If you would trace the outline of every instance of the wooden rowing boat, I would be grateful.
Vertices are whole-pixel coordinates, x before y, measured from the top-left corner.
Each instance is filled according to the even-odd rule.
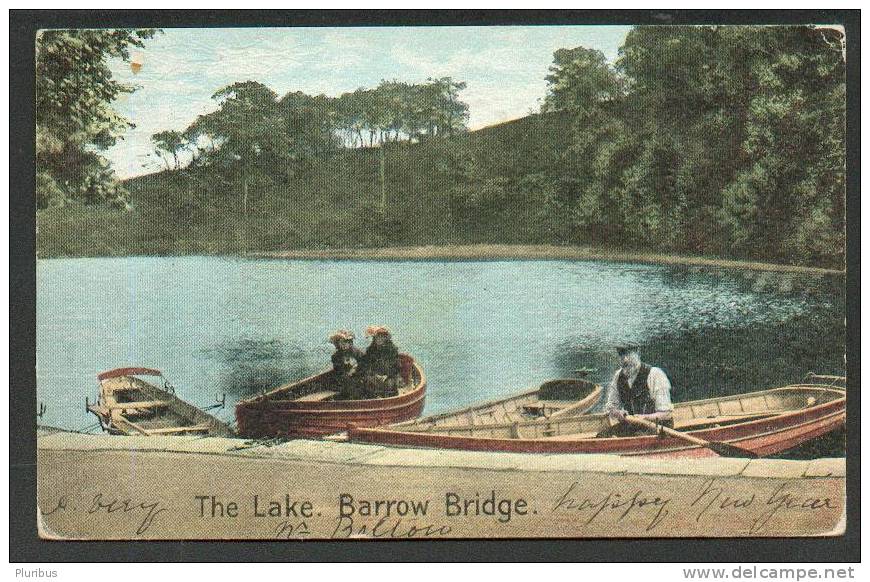
[[[803,383],[745,394],[678,403],[674,408],[675,428],[705,440],[733,444],[761,456],[777,454],[844,426],[846,397],[844,377],[816,377]],[[687,443],[680,439],[652,435],[600,438],[596,435],[611,424],[606,414],[588,414],[522,422],[512,424],[437,426],[433,427],[404,425],[374,428],[353,427],[348,433],[349,440],[381,444],[481,451],[503,451],[537,453],[595,453],[663,457],[703,457],[716,455],[710,449]]]
[[[404,385],[399,390],[398,395],[390,397],[353,400],[336,400],[339,390],[335,384],[331,370],[274,389],[266,393],[239,402],[236,406],[236,419],[239,435],[248,438],[280,437],[303,438],[316,438],[346,430],[351,425],[371,427],[400,422],[416,418],[421,414],[425,401],[426,379],[422,368],[408,354],[399,354]]]
[[[233,430],[225,423],[175,396],[173,388],[165,380],[161,371],[155,369],[138,367],[127,367],[101,372],[97,377],[100,388],[98,400],[93,405],[86,401],[86,409],[97,416],[103,429],[111,434],[148,436],[163,435],[189,435],[234,436]],[[142,377],[157,377],[163,380],[163,389],[142,379]]]
[[[544,422],[568,414],[584,414],[598,402],[602,390],[600,386],[586,380],[574,379],[559,379],[547,381],[538,388],[506,398],[482,403],[456,411],[452,411],[391,425],[390,429],[399,429],[409,431],[437,432],[458,427],[509,427],[520,422],[535,421]]]

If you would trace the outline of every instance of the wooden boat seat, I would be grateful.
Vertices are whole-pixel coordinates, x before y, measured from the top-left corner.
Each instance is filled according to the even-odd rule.
[[[764,412],[729,415],[725,415],[697,418],[678,423],[675,427],[678,430],[695,430],[702,428],[731,424],[753,420],[760,420],[764,418],[777,416],[777,412],[766,411]]]
[[[768,411],[756,413],[736,415],[724,415],[712,417],[690,419],[675,426],[676,429],[682,431],[690,431],[705,428],[755,420],[759,420],[770,417],[775,417],[777,413]],[[583,440],[596,437],[597,432],[588,432],[586,433],[577,433],[561,435],[551,434],[546,434],[540,440]]]
[[[568,407],[577,402],[572,400],[544,400],[536,402],[522,405],[522,410],[530,414],[541,415],[545,414],[548,411],[554,412]]]
[[[143,420],[143,417],[148,417],[150,418],[156,416],[155,410],[151,408],[141,409],[133,408],[123,410],[123,415],[130,418],[136,417],[140,420]]]
[[[338,392],[329,390],[323,390],[299,397],[294,400],[300,402],[314,402],[330,400],[331,399],[338,395]]]

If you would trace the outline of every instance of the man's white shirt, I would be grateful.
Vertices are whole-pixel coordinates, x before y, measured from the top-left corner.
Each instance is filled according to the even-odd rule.
[[[673,410],[670,394],[671,384],[665,373],[659,368],[651,366],[647,381],[647,385],[650,396],[655,404],[656,412],[669,412]],[[618,380],[622,369],[617,369],[607,389],[605,412],[625,409],[619,397]],[[627,379],[629,386],[633,385],[641,368],[639,366],[636,371]]]

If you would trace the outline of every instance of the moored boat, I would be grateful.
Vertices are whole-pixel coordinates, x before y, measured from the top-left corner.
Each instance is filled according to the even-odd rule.
[[[100,388],[98,399],[93,405],[86,401],[86,409],[97,416],[103,429],[111,434],[148,436],[165,435],[189,435],[234,436],[233,430],[225,423],[175,396],[174,389],[164,378],[161,370],[139,367],[127,367],[104,371],[97,376]],[[162,379],[163,388],[144,380],[143,377],[153,377]]]
[[[814,377],[813,381],[745,394],[678,403],[674,407],[674,429],[707,441],[728,443],[761,456],[777,454],[844,426],[846,400],[845,379],[840,377]],[[712,450],[673,437],[652,435],[621,437],[597,437],[598,433],[611,425],[607,414],[585,414],[515,423],[477,426],[467,425],[433,427],[403,425],[374,428],[353,427],[348,434],[351,441],[394,445],[484,451],[500,451],[542,453],[594,453],[662,457],[703,457],[716,455]]]
[[[238,402],[236,406],[237,429],[240,435],[247,438],[281,437],[302,438],[315,438],[343,431],[351,425],[370,427],[401,422],[416,418],[421,414],[425,402],[426,378],[422,368],[412,357],[406,354],[399,354],[403,384],[396,396],[353,400],[336,400],[339,390],[335,384],[331,370],[281,386],[263,394]]]
[[[392,425],[390,428],[413,431],[437,432],[458,427],[509,427],[519,422],[534,421],[544,422],[564,415],[583,414],[593,407],[598,401],[602,391],[601,386],[582,379],[558,379],[545,382],[539,388],[527,391],[505,398],[482,403],[458,410],[432,415],[418,419]]]

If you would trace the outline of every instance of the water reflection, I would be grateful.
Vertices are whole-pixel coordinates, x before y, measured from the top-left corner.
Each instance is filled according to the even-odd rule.
[[[772,387],[782,383],[797,382],[808,372],[845,375],[845,367],[842,347],[845,343],[845,326],[832,324],[837,313],[832,310],[821,310],[815,313],[795,316],[774,326],[753,325],[729,327],[712,326],[704,329],[689,327],[640,341],[642,360],[665,369],[671,379],[675,390],[674,401],[681,401],[735,394]],[[553,355],[554,366],[563,374],[571,374],[573,370],[587,366],[596,369],[595,379],[606,382],[618,366],[613,346],[606,347],[585,343],[582,338],[568,338],[559,344]]]
[[[304,349],[297,344],[287,343],[278,339],[261,340],[248,338],[237,338],[227,337],[219,344],[200,351],[200,357],[215,364],[218,388],[235,401],[273,388],[287,382],[308,376],[325,367],[325,363],[318,366],[313,365]]]

